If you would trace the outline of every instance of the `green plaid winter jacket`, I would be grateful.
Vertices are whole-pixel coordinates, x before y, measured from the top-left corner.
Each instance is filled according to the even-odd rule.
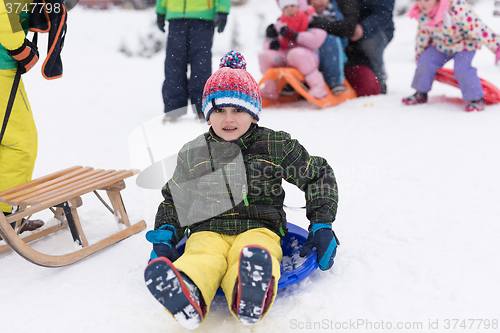
[[[164,200],[159,206],[155,222],[155,231],[166,224],[176,227],[177,243],[183,236],[188,226],[190,232],[208,231],[233,235],[255,228],[268,228],[284,238],[286,231],[286,215],[283,208],[285,194],[281,185],[283,179],[295,185],[305,193],[307,217],[311,223],[325,223],[330,224],[335,220],[338,198],[337,185],[333,171],[325,159],[310,155],[298,141],[292,139],[288,133],[275,131],[252,124],[249,130],[238,140],[227,142],[219,138],[212,129],[185,145],[178,154],[176,169],[172,178],[162,189]]]

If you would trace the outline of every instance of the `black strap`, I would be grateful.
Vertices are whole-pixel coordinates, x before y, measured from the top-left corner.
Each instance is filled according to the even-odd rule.
[[[63,209],[66,220],[71,233],[74,240],[76,242],[81,246],[82,246],[82,241],[75,223],[74,216],[73,218],[69,200],[67,201],[62,203],[55,206],[53,207],[58,207]]]
[[[0,134],[0,144],[1,144],[10,116],[14,102],[17,91],[19,86],[21,75],[21,71],[19,67],[18,66],[15,76],[11,91],[7,105],[6,111],[4,117],[2,126]]]
[[[37,44],[38,40],[38,33],[36,32],[34,32],[34,34],[32,42],[37,48],[38,46]]]

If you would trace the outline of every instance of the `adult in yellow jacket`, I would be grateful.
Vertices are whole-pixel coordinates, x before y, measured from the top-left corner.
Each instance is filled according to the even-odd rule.
[[[31,180],[37,153],[37,132],[32,113],[22,79],[20,79],[10,114],[6,114],[8,101],[14,82],[15,76],[18,69],[22,75],[30,70],[38,60],[38,50],[26,37],[29,21],[30,7],[19,6],[10,1],[0,0],[0,127],[8,115],[8,118],[0,145],[0,192],[9,188],[22,184]],[[5,203],[0,203],[0,208],[4,214],[12,214],[12,207]],[[44,224],[39,220],[31,220],[38,225],[26,225],[22,231],[32,230]]]

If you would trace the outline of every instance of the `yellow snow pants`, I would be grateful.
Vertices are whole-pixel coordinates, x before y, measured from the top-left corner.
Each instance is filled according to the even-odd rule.
[[[27,97],[22,79],[21,79],[3,139],[0,146],[0,192],[9,188],[22,184],[31,180],[32,175],[37,154],[37,132],[30,105]],[[3,122],[9,97],[14,79],[16,69],[7,69],[5,70],[0,70],[0,129]],[[0,210],[7,213],[11,213],[12,207],[4,203],[0,203]]]
[[[172,264],[179,270],[184,272],[197,286],[200,290],[207,306],[207,312],[219,286],[222,288],[228,303],[229,309],[233,315],[237,317],[232,308],[233,291],[238,277],[240,253],[244,247],[251,245],[257,245],[266,249],[272,257],[272,274],[274,278],[273,295],[269,308],[270,309],[275,299],[277,293],[278,281],[280,277],[280,264],[282,257],[282,250],[280,244],[280,237],[269,229],[263,228],[249,230],[238,235],[227,235],[206,231],[193,233],[188,239],[183,255]]]

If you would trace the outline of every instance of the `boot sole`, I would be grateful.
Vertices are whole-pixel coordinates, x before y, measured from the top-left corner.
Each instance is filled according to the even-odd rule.
[[[412,101],[402,100],[402,103],[406,105],[413,105],[424,104],[428,102],[426,101]]]
[[[198,327],[201,322],[202,316],[202,310],[184,283],[178,271],[167,258],[162,257],[152,260],[145,270],[144,276],[147,287],[151,293],[183,327],[190,330]]]
[[[467,112],[482,111],[486,108],[484,107],[475,107],[473,108],[465,108],[466,113]]]
[[[252,325],[261,319],[264,306],[266,295],[270,286],[272,275],[272,262],[271,257],[266,249],[256,246],[251,247],[245,247],[240,254],[240,259],[238,281],[238,294],[237,298],[238,310],[238,319],[245,325]]]

